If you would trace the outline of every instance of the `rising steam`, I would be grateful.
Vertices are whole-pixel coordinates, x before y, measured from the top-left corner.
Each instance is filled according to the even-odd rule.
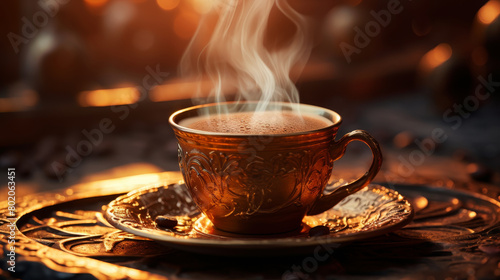
[[[292,69],[296,72],[301,70],[308,58],[311,50],[311,45],[306,18],[293,9],[286,0],[220,0],[212,12],[203,18],[180,63],[180,71],[182,76],[195,78],[199,81],[203,80],[209,84],[210,97],[217,102],[223,102],[227,100],[225,95],[229,90],[236,94],[236,100],[245,101],[259,101],[257,111],[266,109],[270,102],[278,101],[295,103],[299,103],[299,93],[290,75]],[[278,47],[266,47],[265,42],[270,17],[273,6],[282,13],[295,25],[295,32],[287,42]],[[200,82],[199,93],[202,89]]]

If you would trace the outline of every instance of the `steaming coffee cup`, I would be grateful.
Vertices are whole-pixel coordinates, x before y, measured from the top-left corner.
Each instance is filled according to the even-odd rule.
[[[262,112],[252,113],[259,107],[257,103],[245,102],[243,103],[226,103],[195,106],[175,112],[169,120],[178,140],[179,165],[187,187],[194,201],[202,212],[206,215],[217,229],[233,233],[248,234],[272,234],[292,231],[299,228],[305,215],[315,215],[330,209],[347,196],[358,191],[370,183],[380,169],[382,158],[379,146],[373,137],[363,130],[355,130],[335,140],[341,121],[341,116],[335,112],[324,108],[309,105],[285,103],[272,103]],[[373,157],[371,165],[365,174],[355,181],[340,187],[328,194],[322,193],[332,173],[334,161],[341,158],[345,154],[346,146],[353,141],[360,141],[368,145],[372,152]],[[221,115],[220,111],[235,112]]]

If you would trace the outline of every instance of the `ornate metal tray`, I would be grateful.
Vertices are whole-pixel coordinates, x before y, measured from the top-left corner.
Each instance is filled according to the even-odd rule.
[[[111,226],[103,217],[103,208],[118,197],[133,190],[149,186],[161,187],[180,182],[181,177],[179,172],[165,172],[76,185],[64,190],[18,197],[16,204],[18,216],[15,222],[16,274],[9,274],[6,262],[0,262],[0,279],[223,279],[281,279],[296,268],[301,268],[301,278],[342,277],[348,279],[358,279],[360,275],[391,278],[421,279],[430,277],[439,278],[462,278],[470,274],[477,278],[492,279],[500,275],[500,204],[496,198],[500,196],[500,189],[496,186],[437,180],[420,181],[390,184],[390,188],[404,195],[414,207],[415,216],[412,222],[403,228],[380,236],[351,242],[335,248],[326,247],[328,253],[317,258],[315,253],[298,256],[287,255],[279,257],[229,257],[200,255],[174,249],[170,246],[160,246],[156,241],[119,230]],[[5,260],[10,232],[7,204],[4,200],[0,209],[0,247]]]
[[[244,255],[272,254],[276,255],[304,253],[312,250],[319,245],[337,246],[346,242],[363,239],[387,233],[400,228],[410,222],[414,212],[409,202],[396,191],[377,185],[372,185],[346,198],[333,208],[319,215],[313,216],[306,216],[303,220],[302,228],[290,233],[270,235],[246,235],[226,233],[215,228],[205,215],[199,213],[184,184],[171,184],[166,186],[156,187],[147,187],[119,197],[110,203],[105,213],[106,219],[114,226],[127,232],[161,242],[165,244],[179,249],[208,254],[229,255],[239,254]],[[155,217],[165,215],[175,218],[178,222],[177,226],[170,228],[163,228],[155,222]],[[319,236],[311,236],[310,229],[318,226],[326,226],[330,232],[326,232]]]

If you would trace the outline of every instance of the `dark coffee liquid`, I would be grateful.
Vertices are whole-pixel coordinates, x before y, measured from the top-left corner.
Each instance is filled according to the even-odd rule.
[[[211,132],[237,134],[284,134],[304,132],[324,128],[334,123],[329,120],[320,116],[305,114],[298,114],[290,112],[277,112],[270,111],[266,112],[243,112],[227,114],[208,116],[195,117],[181,121],[180,125],[193,129]]]

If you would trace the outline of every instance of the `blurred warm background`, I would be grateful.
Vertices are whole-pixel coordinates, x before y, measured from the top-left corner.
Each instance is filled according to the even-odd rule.
[[[168,170],[177,170],[177,145],[166,119],[173,111],[190,105],[194,83],[177,75],[178,63],[202,16],[212,10],[215,0],[21,0],[2,2],[0,56],[0,168],[17,167],[18,180],[26,184],[23,192],[69,185],[81,181]],[[497,183],[500,169],[500,52],[500,1],[429,1],[369,1],[355,0],[327,1],[315,0],[309,1],[291,0],[291,5],[311,19],[313,26],[314,50],[297,83],[303,103],[315,104],[338,111],[344,118],[343,133],[356,128],[366,129],[381,142],[386,154],[385,172],[381,173],[380,180],[398,177],[397,168],[419,151],[426,156],[423,160],[413,157],[415,172],[452,176]],[[293,32],[293,26],[276,11],[269,24],[269,41],[278,41]],[[448,137],[439,144],[431,138],[436,128]],[[367,149],[353,145],[350,153],[364,155]],[[358,167],[359,161],[345,162],[345,167]]]

